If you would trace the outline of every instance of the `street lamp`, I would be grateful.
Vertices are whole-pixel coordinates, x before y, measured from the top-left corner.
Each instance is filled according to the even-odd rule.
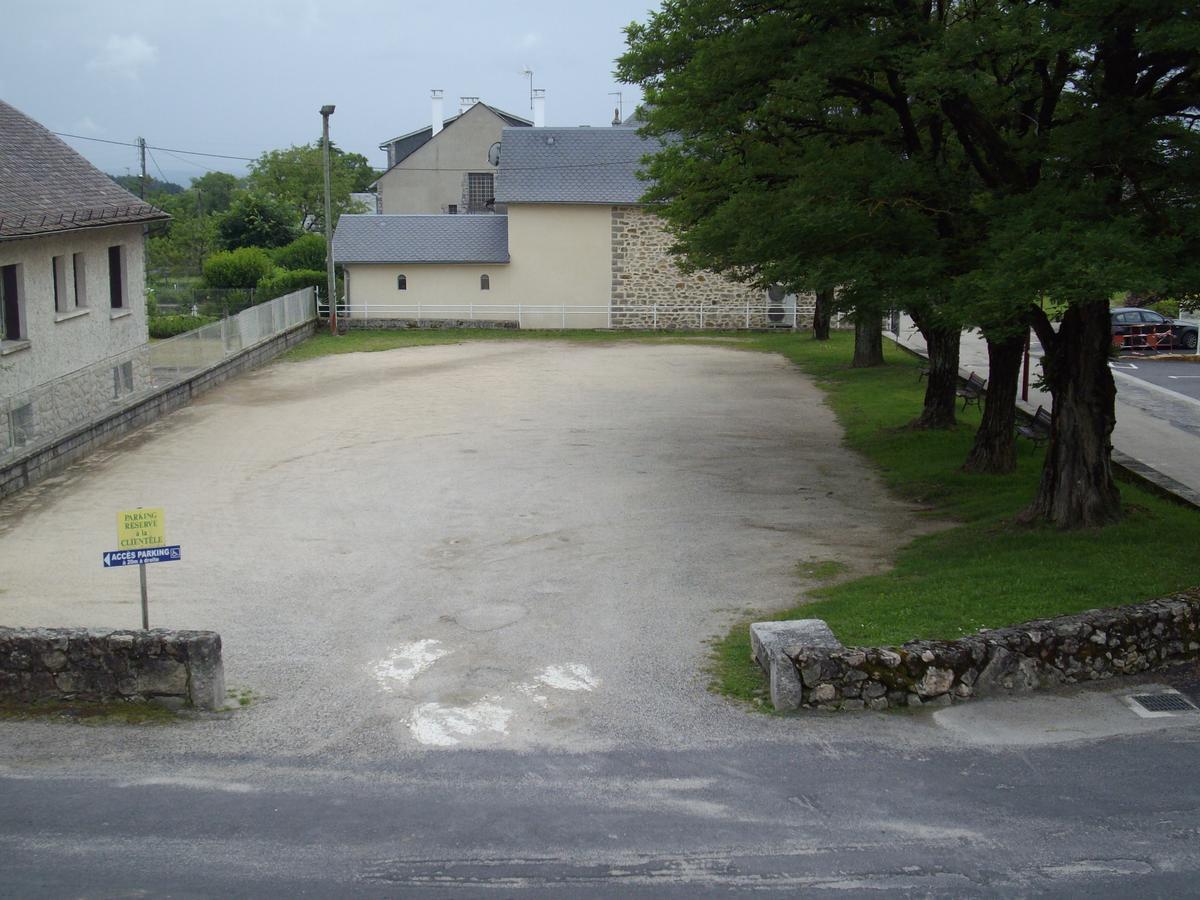
[[[325,225],[327,282],[327,301],[329,309],[330,329],[332,336],[337,334],[336,290],[332,240],[331,189],[329,126],[329,117],[335,112],[335,106],[330,103],[321,107],[320,112],[323,122],[324,207]]]

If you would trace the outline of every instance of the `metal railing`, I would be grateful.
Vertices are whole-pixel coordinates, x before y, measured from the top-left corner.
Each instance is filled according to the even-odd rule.
[[[514,322],[521,328],[638,328],[655,329],[688,328],[735,329],[772,327],[793,328],[811,317],[812,307],[765,303],[695,304],[654,304],[614,303],[610,305],[460,304],[338,304],[338,316],[353,322],[357,320],[388,320]],[[328,317],[328,304],[318,301],[318,316]]]
[[[164,340],[151,342],[102,360],[10,397],[0,398],[0,463],[13,455],[49,445],[72,430],[131,405],[160,390],[211,367],[235,355],[315,317],[315,297],[312,287],[246,309],[234,316]]]

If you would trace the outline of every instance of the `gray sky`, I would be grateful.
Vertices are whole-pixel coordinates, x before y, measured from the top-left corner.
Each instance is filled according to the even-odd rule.
[[[251,157],[263,151],[311,141],[320,136],[320,106],[336,103],[330,131],[337,146],[364,154],[376,168],[385,164],[379,142],[429,123],[431,87],[444,89],[446,115],[456,112],[460,95],[476,96],[494,106],[529,118],[529,80],[519,73],[525,65],[534,70],[534,87],[545,88],[547,125],[609,125],[617,99],[607,93],[623,90],[626,115],[641,97],[635,88],[614,83],[614,59],[624,50],[623,26],[645,18],[656,0],[480,2],[476,0],[235,0],[5,0],[0,45],[0,97],[52,130],[125,142],[143,136],[151,146]],[[184,183],[209,169],[243,173],[245,163],[152,151],[148,174]],[[68,138],[68,142],[100,168],[116,174],[137,171],[136,149]]]

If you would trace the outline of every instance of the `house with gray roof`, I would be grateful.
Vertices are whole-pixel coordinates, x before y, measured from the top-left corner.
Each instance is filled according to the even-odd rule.
[[[461,98],[459,114],[443,119],[441,91],[433,91],[431,124],[380,143],[380,149],[387,152],[387,170],[374,183],[379,199],[379,211],[385,214],[470,213],[503,212],[494,208],[494,169],[488,159],[489,149],[500,140],[502,129],[530,127],[532,122],[469,97]]]
[[[779,293],[770,298],[766,292],[710,272],[683,273],[670,252],[672,240],[653,208],[642,201],[647,185],[638,175],[644,158],[660,146],[631,126],[602,127],[526,127],[502,129],[496,172],[494,204],[504,215],[380,216],[367,228],[366,217],[343,217],[334,244],[334,258],[344,266],[351,328],[358,319],[390,320],[485,319],[517,322],[522,327],[642,328],[690,328],[797,327],[813,305]]]
[[[148,336],[144,288],[144,225],[169,218],[165,213],[131,195],[40,124],[0,100],[0,429],[0,457],[33,442],[55,419],[80,418],[80,410],[98,412],[135,389],[147,374],[128,357],[129,352],[146,344]],[[59,392],[42,390],[47,384],[90,367],[98,373],[94,381]]]

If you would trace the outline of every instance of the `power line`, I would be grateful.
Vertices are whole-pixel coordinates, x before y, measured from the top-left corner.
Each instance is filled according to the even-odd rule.
[[[252,162],[257,158],[193,151],[147,145],[147,148],[169,153],[182,153],[188,155]],[[139,147],[137,142],[125,142],[60,132],[51,132],[58,136],[124,146]]]

